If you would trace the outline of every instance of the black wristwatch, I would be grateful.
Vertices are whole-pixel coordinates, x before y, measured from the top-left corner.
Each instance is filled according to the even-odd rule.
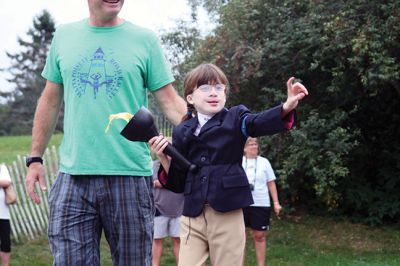
[[[26,166],[29,167],[31,163],[38,162],[42,164],[43,164],[43,159],[40,157],[26,157]]]

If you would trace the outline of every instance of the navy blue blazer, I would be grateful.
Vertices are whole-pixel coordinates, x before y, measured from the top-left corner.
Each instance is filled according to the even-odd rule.
[[[183,216],[195,217],[201,214],[204,204],[208,203],[215,211],[226,212],[251,205],[253,201],[248,180],[242,166],[243,149],[248,136],[254,137],[273,134],[287,130],[281,117],[282,104],[258,114],[251,114],[245,106],[240,105],[227,109],[223,109],[204,124],[198,136],[193,135],[199,123],[197,117],[192,118],[179,124],[173,131],[172,142],[175,148],[191,162],[197,165],[199,169],[195,174],[184,170],[172,160],[167,178],[158,178],[166,187],[175,192],[182,192],[178,185],[170,185],[175,183],[184,182],[182,188],[185,198]],[[164,180],[169,180],[169,186]]]

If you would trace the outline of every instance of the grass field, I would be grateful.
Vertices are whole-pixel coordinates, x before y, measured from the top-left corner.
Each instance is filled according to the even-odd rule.
[[[31,136],[10,136],[4,137],[0,137],[0,163],[4,163],[9,164],[16,160],[17,155],[25,156],[30,153],[31,143]],[[52,137],[49,143],[49,148],[53,145],[58,147],[60,143],[62,138],[62,134],[56,134],[52,136]]]
[[[344,220],[336,220],[332,218],[328,218],[304,215],[300,217],[284,217],[280,220],[272,219],[272,229],[269,235],[267,253],[267,265],[291,265],[296,266],[309,265],[362,266],[366,265],[377,266],[400,266],[400,227],[372,227],[360,224],[354,224]],[[25,266],[53,265],[46,235],[32,241],[26,241],[21,244],[13,244],[11,266],[27,265]],[[29,153],[31,139],[27,136],[18,136],[16,137],[0,137],[0,162],[11,163],[19,155],[25,155]],[[174,265],[170,241],[166,241],[166,247],[161,265],[165,266]],[[106,241],[102,238],[101,251],[101,265],[112,265]],[[256,265],[254,251],[250,237],[248,238],[247,249],[246,265],[251,266]],[[59,145],[62,135],[53,135],[50,145]]]
[[[327,218],[311,216],[305,216],[296,219],[290,218],[274,219],[268,240],[267,265],[281,265],[306,266],[310,265],[333,266],[362,266],[366,265],[383,266],[400,266],[400,230],[393,228],[375,228],[364,225],[354,224],[344,221],[337,221]],[[44,236],[36,240],[13,246],[12,265],[24,265],[28,266],[43,265],[51,265],[52,260],[48,245],[47,238]],[[161,265],[171,266],[175,264],[169,239],[167,239]],[[112,265],[110,254],[105,240],[103,238],[101,246],[101,265]],[[248,238],[246,265],[251,266],[256,265],[254,252],[250,238]]]

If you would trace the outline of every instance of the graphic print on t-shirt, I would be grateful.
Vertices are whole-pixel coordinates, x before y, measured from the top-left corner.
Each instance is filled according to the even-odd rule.
[[[75,92],[78,97],[82,96],[86,93],[93,93],[93,97],[95,100],[99,97],[105,97],[112,99],[118,92],[121,86],[122,78],[122,71],[119,65],[115,59],[108,58],[101,47],[99,47],[90,58],[86,57],[82,58],[73,68],[72,75],[72,84]]]

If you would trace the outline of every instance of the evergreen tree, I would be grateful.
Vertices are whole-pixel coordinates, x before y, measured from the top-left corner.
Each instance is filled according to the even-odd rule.
[[[8,135],[23,134],[30,134],[32,128],[35,109],[38,100],[45,85],[45,79],[41,77],[41,73],[44,67],[47,55],[55,29],[55,23],[49,11],[43,10],[41,14],[33,18],[33,26],[27,31],[27,40],[18,37],[18,42],[21,47],[21,51],[14,54],[8,53],[7,54],[11,61],[11,66],[7,69],[12,77],[8,81],[16,86],[13,91],[2,94],[8,101],[2,115],[1,132]],[[59,121],[56,130],[61,130],[62,125]]]

